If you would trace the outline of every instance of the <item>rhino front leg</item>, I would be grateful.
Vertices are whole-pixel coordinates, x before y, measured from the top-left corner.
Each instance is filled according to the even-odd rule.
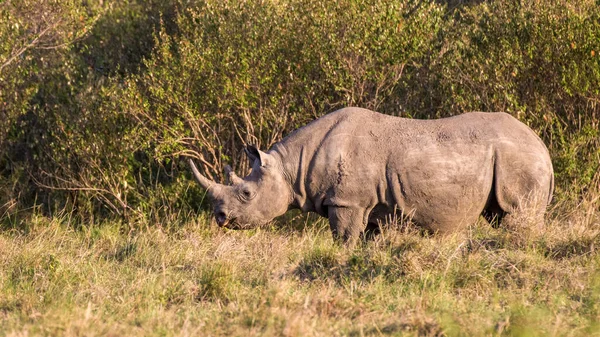
[[[348,246],[353,246],[366,225],[364,221],[364,210],[359,208],[339,207],[330,206],[328,210],[328,216],[330,227],[334,240],[338,241],[342,241]]]

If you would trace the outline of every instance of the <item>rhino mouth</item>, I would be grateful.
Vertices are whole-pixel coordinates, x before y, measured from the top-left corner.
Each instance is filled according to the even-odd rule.
[[[251,229],[253,226],[249,224],[238,222],[236,218],[225,217],[218,214],[215,217],[218,226],[222,228],[225,228],[235,230],[240,230]]]
[[[239,220],[235,218],[227,218],[229,219],[221,220],[217,219],[217,225],[221,228],[225,228],[233,230],[248,230],[253,229],[259,226],[254,224],[237,221]]]
[[[243,230],[252,229],[254,226],[247,224],[236,222],[235,219],[231,219],[223,224],[224,225],[220,225],[220,227],[235,230]]]

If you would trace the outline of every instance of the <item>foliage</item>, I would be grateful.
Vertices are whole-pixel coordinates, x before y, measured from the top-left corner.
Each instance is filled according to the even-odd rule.
[[[344,106],[355,105],[405,117],[434,118],[475,110],[509,112],[531,126],[550,148],[556,171],[556,199],[576,204],[596,197],[599,187],[600,138],[598,133],[600,89],[600,10],[594,1],[559,1],[550,6],[544,1],[403,1],[371,0],[326,2],[309,0],[263,1],[139,1],[35,2],[27,0],[0,3],[0,67],[0,133],[0,181],[2,214],[14,216],[20,210],[37,207],[47,214],[66,207],[83,220],[118,216],[130,223],[188,213],[203,205],[203,193],[195,186],[189,189],[189,174],[181,156],[194,156],[202,161],[204,173],[220,178],[225,162],[242,172],[248,169],[241,147],[248,142],[266,148],[294,129],[319,116]]]

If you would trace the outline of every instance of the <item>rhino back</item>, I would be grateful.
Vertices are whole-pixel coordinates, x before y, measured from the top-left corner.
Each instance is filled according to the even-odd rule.
[[[474,220],[478,217],[486,202],[492,186],[496,161],[499,153],[508,160],[522,162],[513,169],[508,165],[504,171],[506,179],[525,166],[537,161],[537,170],[542,174],[548,170],[549,159],[545,146],[530,129],[509,115],[501,113],[469,113],[439,120],[415,120],[389,116],[358,108],[346,108],[327,115],[294,132],[272,149],[282,154],[287,171],[293,171],[294,190],[297,195],[297,206],[306,211],[316,211],[324,216],[329,205],[365,208],[367,216],[375,207],[391,210],[397,205],[406,213],[412,213],[416,222],[436,224],[440,226]],[[512,151],[520,155],[506,155]]]

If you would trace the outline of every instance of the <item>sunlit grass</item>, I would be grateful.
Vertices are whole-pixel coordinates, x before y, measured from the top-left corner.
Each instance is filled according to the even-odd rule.
[[[459,234],[443,237],[427,237],[410,227],[384,229],[383,234],[350,250],[332,242],[326,222],[310,220],[306,226],[298,225],[241,232],[217,229],[205,217],[179,224],[145,224],[133,229],[118,222],[76,227],[66,215],[49,218],[34,216],[28,220],[27,231],[6,228],[0,235],[0,335],[284,335],[288,336],[377,335],[587,335],[599,332],[600,298],[600,256],[596,248],[600,242],[600,224],[596,215],[583,208],[567,217],[552,214],[545,228],[530,232],[526,239],[515,240],[515,230],[495,229],[480,223]]]

